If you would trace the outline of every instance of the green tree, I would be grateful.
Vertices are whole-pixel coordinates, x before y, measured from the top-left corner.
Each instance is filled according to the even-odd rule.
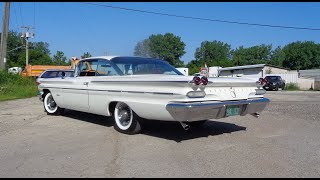
[[[285,57],[283,61],[283,66],[289,68],[293,70],[301,70],[306,69],[319,68],[320,66],[320,44],[317,44],[312,41],[308,41],[300,42],[302,41],[298,41],[296,42],[290,43],[282,48]]]
[[[29,51],[30,49],[33,50],[31,49],[38,51],[39,51],[39,53],[45,54],[49,56],[50,56],[50,52],[49,45],[47,42],[34,42],[30,43],[29,47]]]
[[[265,63],[269,62],[271,57],[271,53],[272,45],[268,45],[262,44],[263,45],[253,46],[248,48],[244,48],[243,45],[236,49],[231,51],[233,61],[235,65],[239,66],[243,65],[258,64]]]
[[[167,33],[163,35],[162,34],[152,35],[148,38],[142,41],[137,43],[134,49],[134,55],[139,56],[157,58],[162,59],[167,61],[172,65],[176,67],[183,67],[184,63],[179,59],[185,54],[184,47],[185,49],[185,44],[181,39],[179,36],[176,36],[172,33]]]
[[[29,62],[27,62],[31,65],[53,65],[52,61],[50,56],[41,52],[41,50],[34,49],[30,49],[32,50],[29,50]],[[19,67],[24,67],[26,62],[26,55],[27,54],[23,53],[18,57],[18,64],[21,66]]]
[[[184,65],[183,61],[179,60],[186,52],[184,51],[185,47],[185,43],[183,42],[179,36],[176,36],[172,33],[167,33],[163,35],[159,34],[155,35],[152,35],[149,37],[150,41],[150,45],[149,43],[151,53],[151,57],[163,59],[167,61],[172,65],[176,67],[183,67]]]
[[[148,39],[146,39],[142,41],[137,43],[134,49],[134,54],[135,56],[148,57],[152,57],[152,54],[150,50],[150,40]]]
[[[66,63],[67,59],[67,58],[62,51],[57,51],[55,55],[54,55],[52,60],[54,65],[68,65],[67,61]]]
[[[188,62],[186,66],[189,70],[189,75],[192,75],[199,72],[201,67],[204,67],[205,62],[202,60],[191,60],[189,63]]]
[[[88,58],[93,56],[89,53],[89,52],[85,52],[81,57],[82,58]]]
[[[18,63],[18,59],[21,54],[25,53],[25,48],[22,40],[17,32],[13,31],[9,31],[8,34],[7,54],[7,61],[6,66],[9,67],[19,66],[21,67],[25,64],[22,64],[22,65]],[[1,38],[1,34],[0,36]]]
[[[282,46],[278,46],[275,50],[272,51],[271,58],[269,64],[276,66],[282,67],[282,64],[285,58],[285,55],[281,47]]]
[[[201,68],[205,63],[209,66],[221,66],[225,67],[234,65],[233,64],[233,63],[230,59],[230,53],[231,47],[229,44],[219,41],[214,41],[208,42],[210,41],[204,41],[202,42],[200,47],[196,49],[195,55],[195,59],[199,61],[197,62],[202,64]]]

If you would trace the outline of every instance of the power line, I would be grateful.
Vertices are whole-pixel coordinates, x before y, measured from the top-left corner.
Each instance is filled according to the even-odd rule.
[[[178,15],[163,13],[148,11],[135,9],[120,7],[102,4],[91,3],[85,2],[81,2],[81,3],[98,6],[109,8],[119,9],[123,10],[132,11],[143,13],[153,14],[167,16],[181,18],[197,20],[209,21],[214,22],[226,23],[235,24],[245,25],[258,26],[276,28],[294,29],[299,30],[307,30],[320,31],[320,28],[299,27],[277,25],[263,24],[252,23],[233,21],[224,20],[214,19],[205,18],[186,16]]]

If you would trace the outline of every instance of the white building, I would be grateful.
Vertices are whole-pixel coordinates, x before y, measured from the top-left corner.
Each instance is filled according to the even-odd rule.
[[[219,77],[243,77],[248,78],[259,79],[260,77],[264,77],[269,74],[293,74],[291,73],[297,74],[297,71],[291,71],[288,69],[274,66],[263,64],[257,64],[253,65],[250,65],[240,66],[221,68],[219,70]]]

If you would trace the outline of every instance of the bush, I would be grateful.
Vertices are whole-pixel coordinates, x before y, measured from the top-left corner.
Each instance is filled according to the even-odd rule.
[[[286,83],[285,90],[300,90],[300,89],[297,83],[288,83],[287,85]]]
[[[6,100],[23,98],[32,97],[37,95],[37,86],[35,80],[35,79],[27,77],[22,77],[21,75],[8,73],[7,71],[3,70],[4,71],[0,71],[0,101]]]

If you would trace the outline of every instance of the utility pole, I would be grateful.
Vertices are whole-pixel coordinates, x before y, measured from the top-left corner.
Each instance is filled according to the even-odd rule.
[[[7,48],[7,44],[8,30],[9,24],[10,6],[10,2],[5,2],[4,5],[4,12],[2,26],[1,40],[0,51],[0,70],[4,69],[5,67],[6,60]]]
[[[28,64],[29,59],[28,56],[29,58],[28,53],[28,41],[29,43],[28,39],[30,38],[34,38],[34,33],[30,33],[29,30],[30,29],[34,29],[34,28],[27,26],[23,26],[20,28],[25,28],[26,30],[26,31],[22,33],[21,38],[25,38],[26,44],[26,67]]]

